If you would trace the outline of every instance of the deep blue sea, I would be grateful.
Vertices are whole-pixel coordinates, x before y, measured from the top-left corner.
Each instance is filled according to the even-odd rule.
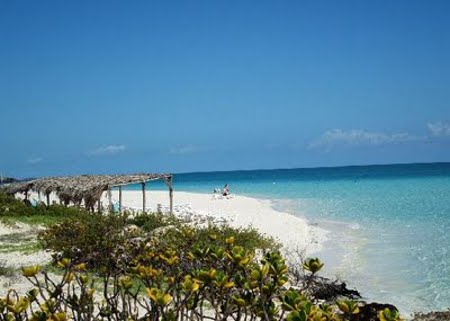
[[[179,174],[174,177],[175,190],[210,193],[216,188],[222,188],[225,183],[229,183],[232,193],[272,200],[275,208],[306,218],[310,222],[330,231],[324,250],[316,254],[326,263],[325,275],[338,277],[359,290],[367,300],[394,303],[404,312],[450,309],[450,162],[429,164],[385,165],[303,169],[260,170]],[[153,188],[165,188],[155,182]]]

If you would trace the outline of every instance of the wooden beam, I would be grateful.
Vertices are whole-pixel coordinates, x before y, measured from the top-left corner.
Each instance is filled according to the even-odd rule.
[[[99,214],[101,211],[101,196],[97,203],[97,210]]]
[[[122,213],[122,186],[119,186],[119,212]]]
[[[123,186],[134,185],[140,183],[142,183],[142,181],[137,181],[139,182],[134,181],[130,182],[122,183],[110,185],[110,187],[116,187]],[[143,182],[148,182],[162,179],[166,179],[163,177],[157,177],[155,178],[147,179]]]
[[[46,193],[47,206],[50,206],[50,193]]]
[[[143,203],[143,212],[147,211],[146,210],[146,201],[145,186],[146,185],[144,181],[142,184],[141,182],[142,187]]]

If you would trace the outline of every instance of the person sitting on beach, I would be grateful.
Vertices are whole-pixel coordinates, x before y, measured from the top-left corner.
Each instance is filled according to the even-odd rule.
[[[225,184],[223,191],[223,196],[228,196],[230,194],[229,189],[229,188],[228,184]]]

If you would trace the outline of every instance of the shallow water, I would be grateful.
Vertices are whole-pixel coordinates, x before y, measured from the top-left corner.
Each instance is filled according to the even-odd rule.
[[[274,200],[274,207],[305,217],[312,223],[316,223],[332,232],[323,252],[317,254],[327,263],[323,273],[330,276],[335,275],[348,282],[349,286],[356,287],[369,300],[394,303],[405,313],[416,311],[442,310],[450,308],[450,198],[450,163],[420,164],[284,170],[221,172],[180,174],[174,177],[176,190],[209,193],[215,188],[221,188],[226,182],[230,185],[232,193]],[[153,188],[164,188],[156,182]]]

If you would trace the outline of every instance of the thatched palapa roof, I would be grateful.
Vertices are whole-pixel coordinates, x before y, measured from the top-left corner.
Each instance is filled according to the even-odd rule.
[[[71,202],[78,204],[83,200],[87,203],[92,204],[100,199],[103,192],[114,187],[128,185],[161,179],[165,181],[171,189],[171,184],[172,174],[157,174],[139,173],[141,174],[117,175],[87,175],[63,177],[55,177],[41,178],[23,182],[19,182],[0,187],[0,191],[3,191],[8,194],[25,193],[31,190],[45,194],[56,193],[60,199],[66,202]]]

